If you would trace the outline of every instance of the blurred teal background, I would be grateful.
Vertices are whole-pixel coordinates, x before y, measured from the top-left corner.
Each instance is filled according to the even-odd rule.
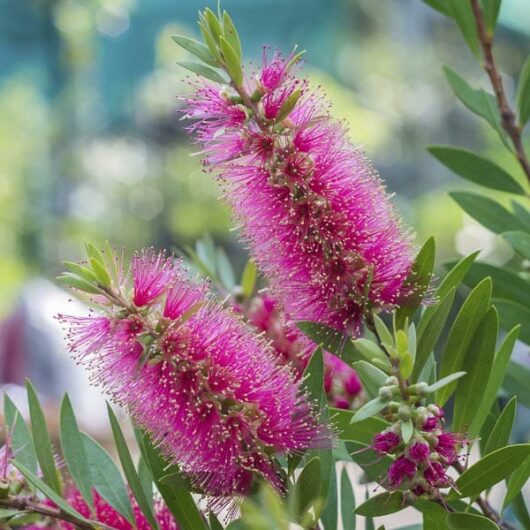
[[[62,260],[80,258],[85,238],[100,244],[106,239],[131,251],[145,245],[169,248],[180,247],[209,232],[240,264],[244,259],[226,209],[217,199],[217,188],[211,176],[203,174],[179,120],[177,95],[187,92],[186,74],[174,62],[188,58],[169,38],[174,33],[197,35],[195,21],[198,9],[214,3],[203,0],[0,0],[0,175],[0,317],[11,311],[25,282],[36,275],[54,279]],[[493,158],[503,159],[493,135],[455,100],[443,78],[441,64],[446,63],[483,87],[486,81],[452,23],[417,0],[224,0],[223,7],[230,11],[241,33],[247,59],[259,61],[263,44],[289,51],[296,43],[306,50],[306,73],[333,100],[335,116],[348,122],[353,142],[363,146],[387,183],[407,222],[417,230],[419,243],[432,233],[437,236],[439,260],[481,247],[486,258],[499,264],[511,257],[495,236],[465,218],[444,192],[449,188],[464,187],[424,151],[428,143],[449,143],[470,147],[486,147]],[[530,1],[504,0],[496,46],[509,91],[530,47]]]

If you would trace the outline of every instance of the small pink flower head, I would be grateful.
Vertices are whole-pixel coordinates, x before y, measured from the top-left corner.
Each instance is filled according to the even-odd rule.
[[[132,264],[132,270],[134,286],[134,295],[133,299],[134,303],[137,307],[141,307],[151,302],[159,297],[173,283],[175,271],[172,257],[167,257],[162,253],[158,253],[153,249],[145,249],[133,257]]]
[[[135,523],[134,527],[128,520],[118,512],[97,492],[93,491],[94,513],[92,513],[90,508],[80,493],[76,488],[70,488],[66,494],[66,501],[79,513],[86,518],[91,519],[117,530],[133,530],[135,527],[138,530],[150,530],[151,526],[144,514],[140,509],[132,495],[130,497],[133,508]],[[166,505],[162,501],[158,500],[154,504],[154,514],[160,530],[179,530],[178,526]],[[75,528],[71,523],[61,522],[60,527],[66,530],[75,530]]]
[[[354,397],[361,393],[362,389],[362,384],[360,378],[356,372],[352,371],[346,380],[345,379],[344,386],[346,391],[350,396]]]
[[[181,264],[166,256],[148,251],[136,255],[133,298],[139,297],[142,310],[138,311],[127,297],[131,290],[129,285],[120,285],[120,292],[109,295],[109,303],[103,306],[107,316],[82,318],[61,317],[68,326],[71,346],[78,359],[89,367],[93,377],[117,403],[127,408],[137,423],[144,428],[170,461],[178,464],[199,489],[215,497],[247,492],[256,474],[279,486],[281,473],[273,454],[292,454],[314,447],[329,446],[331,442],[327,427],[318,423],[312,405],[301,390],[301,384],[287,366],[282,366],[266,341],[252,332],[232,313],[213,300],[206,284],[192,281]]]
[[[437,462],[430,462],[426,468],[424,472],[424,476],[427,481],[431,486],[436,488],[441,487],[445,487],[451,484],[451,480],[447,475],[445,469],[441,463]]]
[[[448,432],[443,432],[436,437],[438,442],[435,448],[436,452],[445,459],[448,464],[452,464],[457,458],[458,452],[457,448],[459,443],[459,438],[455,434]]]
[[[387,454],[393,452],[399,445],[401,440],[399,436],[395,433],[391,431],[386,431],[376,435],[373,440],[372,447],[377,453],[382,454]]]
[[[429,445],[423,442],[415,442],[408,447],[408,458],[414,462],[419,463],[424,462],[429,459],[430,449]]]
[[[350,404],[348,400],[344,398],[340,398],[340,397],[335,400],[335,407],[341,409],[348,409],[350,408]]]
[[[403,456],[401,456],[393,462],[389,468],[387,476],[388,481],[391,487],[398,487],[405,481],[413,479],[416,473],[416,464],[412,461]]]
[[[205,99],[205,92],[218,90],[203,88],[186,100],[185,116],[198,120],[189,128],[205,154],[204,163],[219,173],[225,197],[232,206],[254,259],[269,281],[273,294],[293,321],[307,320],[319,322],[350,334],[358,334],[362,319],[374,309],[386,310],[406,302],[413,293],[405,281],[410,273],[414,253],[410,236],[404,229],[376,172],[360,151],[351,144],[343,126],[330,118],[328,104],[318,91],[310,89],[306,81],[296,78],[290,69],[290,59],[275,53],[270,60],[265,55],[257,81],[246,79],[244,85],[249,94],[258,94],[252,113],[238,123],[229,123],[227,108],[241,109],[237,99],[226,96],[221,106],[214,97]],[[278,118],[278,114],[289,98],[297,103],[287,117]]]

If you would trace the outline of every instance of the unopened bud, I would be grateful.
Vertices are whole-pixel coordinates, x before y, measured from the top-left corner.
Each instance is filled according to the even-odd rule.
[[[386,379],[385,384],[389,386],[398,385],[398,380],[395,376],[391,376]]]
[[[424,397],[427,395],[429,386],[426,382],[421,382],[416,384],[409,387],[409,392],[413,395],[419,396],[420,397]]]
[[[387,386],[384,386],[379,389],[378,395],[379,393],[379,398],[383,401],[389,401],[391,400],[393,396],[393,392],[392,388]]]
[[[4,480],[0,480],[0,499],[3,499],[7,497],[10,488],[10,484]]]
[[[400,420],[404,421],[408,421],[410,419],[411,415],[411,410],[409,406],[404,404],[401,404],[398,410],[398,415]]]

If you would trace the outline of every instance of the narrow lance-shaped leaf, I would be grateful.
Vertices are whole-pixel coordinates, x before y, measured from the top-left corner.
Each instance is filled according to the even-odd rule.
[[[44,414],[38,398],[35,389],[29,380],[26,380],[26,386],[30,415],[32,429],[34,440],[38,441],[35,445],[36,454],[44,480],[54,491],[60,494],[61,490],[58,474],[56,467],[54,454]]]
[[[235,52],[240,62],[242,59],[242,51],[240,39],[236,28],[229,14],[225,10],[222,17],[223,23],[223,30],[224,36],[231,46]]]
[[[199,42],[194,39],[184,36],[176,35],[171,37],[177,44],[204,62],[212,66],[217,66],[217,63],[211,54],[207,46]]]
[[[37,472],[38,464],[33,439],[30,431],[22,415],[13,402],[7,393],[4,393],[4,413],[6,424],[9,429],[10,440],[12,452],[16,459],[33,472]]]
[[[337,528],[338,524],[338,514],[339,504],[338,506],[339,499],[338,495],[337,472],[334,464],[331,469],[328,493],[328,498],[325,506],[321,514],[320,519],[323,524],[325,529],[330,529]]]
[[[492,300],[499,312],[500,318],[500,325],[505,330],[509,330],[516,326],[520,326],[519,339],[527,344],[530,344],[530,307],[507,299],[496,298]]]
[[[363,361],[359,361],[352,364],[355,370],[356,370],[363,384],[363,386],[367,392],[372,397],[376,397],[380,388],[384,385],[386,380],[388,377],[386,373],[369,362]]]
[[[514,346],[521,326],[517,326],[510,331],[504,339],[494,359],[490,376],[482,396],[476,407],[475,414],[469,429],[469,435],[471,439],[477,436],[481,429],[495,400],[502,383],[511,355]]]
[[[92,485],[89,465],[83,442],[69,397],[65,394],[61,403],[60,416],[60,438],[62,450],[69,472],[84,499],[90,507],[93,507],[92,489]]]
[[[509,479],[506,494],[503,503],[503,510],[514,501],[530,478],[530,456],[528,456],[514,472]]]
[[[502,233],[502,237],[508,241],[515,250],[517,252],[526,259],[530,260],[530,234],[525,232],[517,231]]]
[[[468,150],[449,146],[432,146],[427,149],[434,157],[456,174],[470,181],[480,185],[486,187],[510,193],[525,195],[526,193],[524,189],[510,174],[497,164]]]
[[[110,422],[120,461],[129,486],[140,508],[149,522],[152,528],[158,529],[158,524],[152,510],[151,506],[146,497],[140,480],[131,456],[124,436],[115,414],[109,404],[107,404],[107,409]]]
[[[470,2],[458,0],[447,0],[453,20],[454,19],[473,54],[478,58],[480,57],[480,50],[475,20],[472,8]]]
[[[388,406],[388,403],[377,398],[368,402],[359,409],[352,418],[351,423],[356,423],[375,415]]]
[[[517,399],[515,395],[506,405],[493,428],[485,446],[483,454],[485,455],[494,451],[508,444],[516,413]]]
[[[517,444],[501,448],[487,455],[469,468],[457,479],[456,486],[462,497],[474,495],[486,490],[495,484],[508,477],[530,454],[530,444]]]
[[[517,91],[517,104],[519,112],[519,122],[522,128],[527,123],[530,118],[530,55],[525,62],[520,75]]]
[[[502,0],[481,0],[482,8],[487,30],[490,35],[493,35],[499,13],[501,5]]]
[[[480,515],[457,512],[448,514],[446,520],[447,528],[451,530],[467,530],[471,529],[476,530],[499,530],[499,527],[492,520]]]
[[[245,267],[242,275],[241,284],[243,294],[246,298],[250,298],[254,291],[256,283],[257,277],[257,270],[256,266],[252,261],[248,261]]]
[[[292,495],[293,508],[298,520],[314,505],[318,498],[320,487],[321,474],[320,473],[320,462],[318,457],[314,457],[308,462],[303,469],[295,485]]]
[[[220,38],[220,47],[223,57],[226,68],[227,71],[236,86],[241,86],[243,82],[243,74],[241,64],[239,59],[236,53],[228,41],[222,36]]]
[[[510,231],[524,230],[524,227],[517,217],[502,206],[496,201],[484,196],[469,192],[451,192],[449,194],[466,213],[488,229],[498,234]]]
[[[296,323],[299,329],[309,338],[317,344],[321,345],[324,350],[334,354],[350,365],[356,360],[360,359],[359,355],[356,351],[349,337],[334,329],[325,325],[308,321],[300,321]]]
[[[348,474],[347,469],[343,468],[341,472],[341,511],[342,525],[344,530],[355,530],[356,524],[354,512],[355,508],[355,498],[354,493]]]
[[[84,433],[81,433],[86,454],[89,462],[91,478],[94,489],[100,494],[102,498],[131,523],[135,520],[127,491],[124,484],[120,473],[113,460],[108,453],[100,444]]]
[[[455,372],[459,371],[462,366],[467,349],[476,330],[489,308],[492,285],[491,279],[486,278],[473,289],[462,306],[451,328],[442,356],[439,377],[442,378]],[[439,390],[436,394],[436,402],[442,407],[455,389],[456,384],[451,384]]]
[[[453,427],[460,432],[466,432],[473,420],[476,410],[476,403],[480,401],[490,376],[494,357],[498,330],[498,315],[495,308],[491,307],[486,314],[477,329],[466,351],[463,363],[463,368],[468,374],[459,381],[455,397]]]
[[[427,392],[431,393],[441,389],[444,387],[466,375],[467,372],[463,371],[459,371],[449,375],[437,381],[429,386]]]
[[[354,510],[356,514],[364,516],[372,516],[377,517],[397,512],[405,508],[406,507],[403,498],[403,492],[398,491],[394,492],[388,492],[382,493],[370,498]]]
[[[178,65],[198,75],[206,78],[216,83],[222,84],[226,84],[226,80],[214,69],[202,64],[189,62],[183,61],[185,62],[177,62]]]

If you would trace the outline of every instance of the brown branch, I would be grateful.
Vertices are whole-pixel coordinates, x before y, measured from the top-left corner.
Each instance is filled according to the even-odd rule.
[[[0,499],[0,506],[6,508],[11,508],[21,512],[37,514],[55,519],[62,520],[70,523],[83,530],[94,530],[95,526],[73,516],[62,510],[43,505],[28,498],[9,497],[4,499]]]
[[[517,123],[516,115],[509,105],[502,80],[493,55],[493,35],[486,30],[483,13],[478,0],[470,0],[476,24],[478,38],[481,46],[484,58],[484,62],[483,67],[490,79],[492,87],[494,91],[501,118],[501,122],[502,126],[512,141],[517,159],[525,174],[530,183],[530,163],[525,152],[521,134],[521,128]]]

